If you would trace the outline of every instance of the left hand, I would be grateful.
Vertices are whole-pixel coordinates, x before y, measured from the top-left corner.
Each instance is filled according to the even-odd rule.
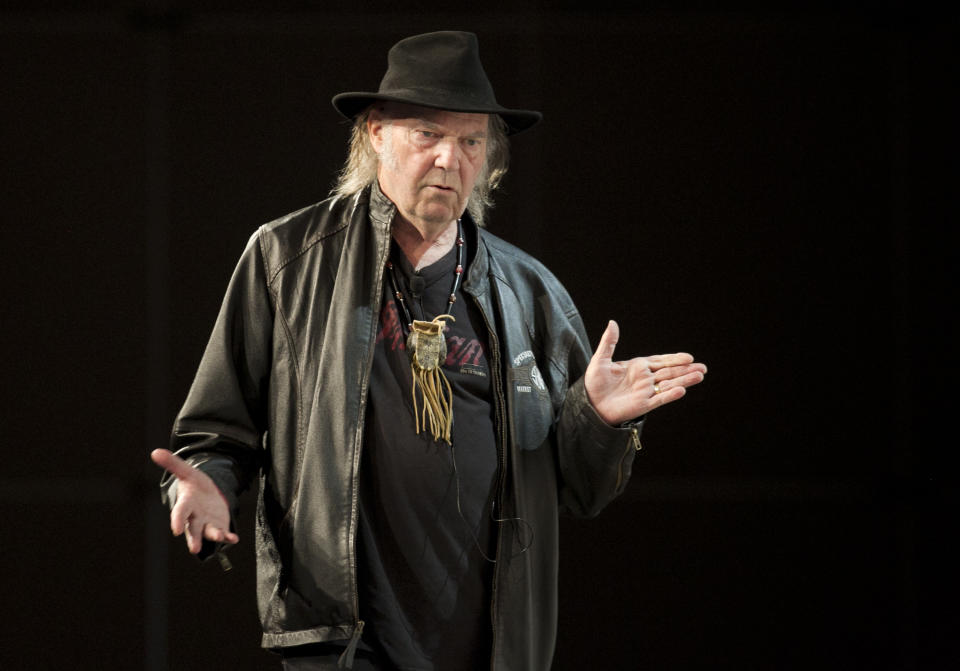
[[[238,535],[230,530],[230,511],[228,502],[220,490],[209,476],[167,449],[156,449],[151,454],[151,460],[177,478],[178,484],[177,498],[170,515],[171,529],[174,536],[185,535],[187,546],[190,553],[196,554],[201,551],[204,539],[220,543],[236,544],[239,540]]]
[[[626,361],[613,361],[613,354],[619,338],[619,327],[615,321],[610,321],[588,366],[585,375],[585,386],[589,401],[605,423],[615,426],[643,415],[658,407],[680,399],[686,394],[686,388],[702,381],[707,371],[705,364],[694,362],[693,356],[687,353],[668,354],[634,358]]]

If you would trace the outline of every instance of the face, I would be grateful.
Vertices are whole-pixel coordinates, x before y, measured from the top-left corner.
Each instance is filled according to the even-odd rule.
[[[382,109],[373,109],[367,125],[372,145],[379,157],[378,179],[381,190],[397,207],[400,214],[423,233],[440,231],[462,215],[475,183],[484,166],[488,133],[488,115],[445,111],[406,105],[391,104]]]

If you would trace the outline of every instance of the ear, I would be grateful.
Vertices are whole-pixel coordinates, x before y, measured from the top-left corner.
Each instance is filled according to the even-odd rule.
[[[384,141],[385,124],[383,122],[382,118],[376,109],[372,109],[366,122],[367,130],[370,139],[371,145],[377,154],[381,154]]]

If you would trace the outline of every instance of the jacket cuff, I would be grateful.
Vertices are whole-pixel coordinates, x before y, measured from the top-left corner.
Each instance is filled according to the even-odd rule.
[[[567,403],[571,404],[582,426],[586,428],[590,436],[601,443],[617,440],[621,437],[633,433],[638,439],[646,419],[646,415],[624,422],[617,426],[608,425],[599,415],[590,402],[585,388],[584,379],[582,377],[568,389]]]

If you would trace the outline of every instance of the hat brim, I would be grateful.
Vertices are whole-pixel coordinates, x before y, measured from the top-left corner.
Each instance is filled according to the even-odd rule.
[[[349,119],[353,119],[373,103],[379,101],[386,101],[403,103],[436,109],[442,109],[455,112],[497,114],[503,119],[507,126],[507,135],[514,135],[531,128],[542,120],[542,115],[539,111],[527,110],[513,110],[497,106],[474,107],[451,104],[432,104],[421,99],[409,96],[362,92],[345,92],[335,95],[332,99],[333,106],[341,115]]]

